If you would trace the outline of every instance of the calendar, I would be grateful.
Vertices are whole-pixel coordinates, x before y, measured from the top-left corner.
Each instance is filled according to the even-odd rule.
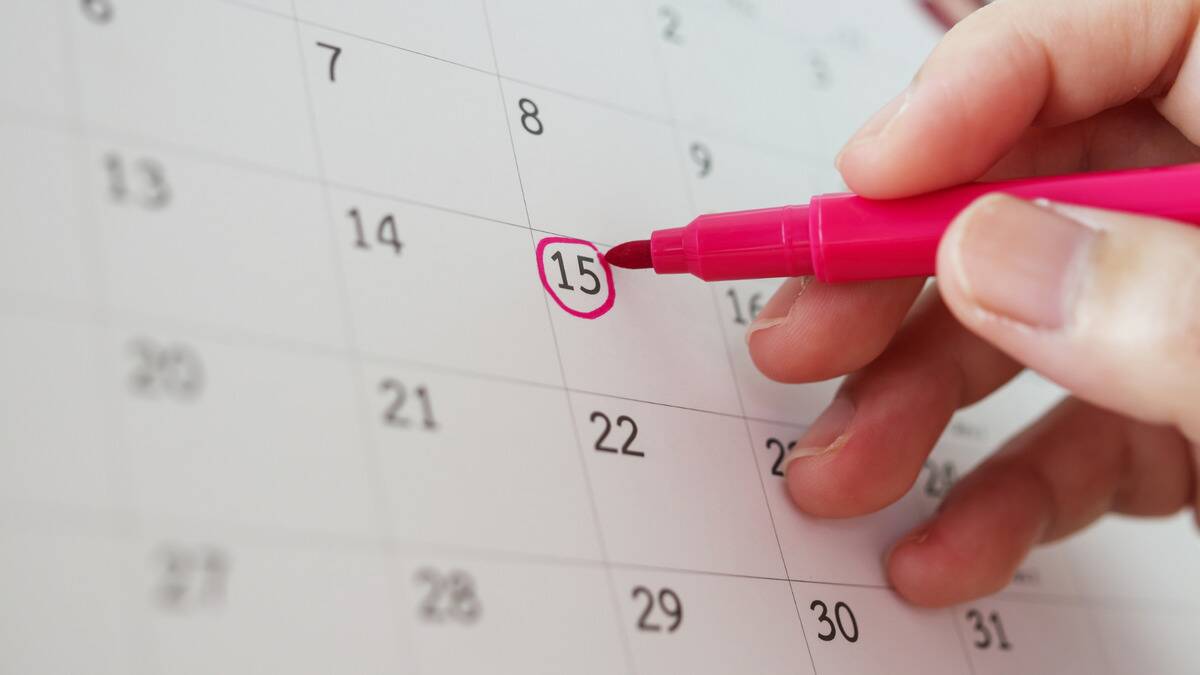
[[[1063,394],[1030,376],[957,416],[908,495],[876,515],[823,521],[800,514],[784,496],[780,457],[829,400],[838,382],[789,386],[767,381],[750,363],[743,334],[778,282],[709,283],[609,268],[602,255],[610,245],[714,211],[792,203],[843,187],[831,161],[839,146],[875,108],[903,87],[943,31],[918,1],[875,0],[8,0],[0,36],[0,432],[0,674],[403,673],[800,674],[1196,673],[1200,554],[1190,515],[1149,522],[1111,516],[1078,537],[1035,551],[1003,592],[956,608],[916,610],[888,590],[880,559],[891,542],[932,514],[950,484]]]

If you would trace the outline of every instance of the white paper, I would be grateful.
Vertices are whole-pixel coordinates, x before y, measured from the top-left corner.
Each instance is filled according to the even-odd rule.
[[[913,610],[888,590],[879,559],[892,540],[934,512],[927,471],[899,503],[865,518],[826,522],[797,513],[772,470],[781,444],[798,437],[832,395],[837,382],[791,387],[767,381],[751,364],[742,335],[778,282],[712,283],[604,268],[599,250],[704,212],[797,202],[838,185],[832,154],[861,121],[902,86],[940,34],[917,3],[901,0],[281,0],[9,0],[0,30],[0,442],[0,673],[816,673],[1193,673],[1200,551],[1186,516],[1150,524],[1114,519],[1069,542],[1035,552],[1006,591],[961,608]],[[963,412],[933,453],[961,474],[1061,394],[1034,378],[1023,378],[990,401]],[[1009,648],[978,647],[970,610],[1001,616]]]

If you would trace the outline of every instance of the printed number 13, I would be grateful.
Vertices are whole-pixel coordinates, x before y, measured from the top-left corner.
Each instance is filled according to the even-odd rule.
[[[595,263],[596,261],[593,257],[576,255],[579,275],[585,277],[589,277],[593,284],[589,287],[581,287],[579,290],[588,295],[595,295],[599,293],[602,287],[598,275],[593,271],[585,267],[585,263]],[[557,287],[567,290],[575,290],[575,287],[568,282],[566,269],[562,252],[556,252],[550,258],[558,264],[561,280]]]

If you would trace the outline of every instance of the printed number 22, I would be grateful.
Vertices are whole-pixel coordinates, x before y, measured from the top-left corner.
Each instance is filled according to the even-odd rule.
[[[625,415],[617,416],[615,425],[619,428],[629,427],[629,434],[620,448],[604,445],[613,429],[613,423],[604,412],[594,411],[589,418],[591,422],[602,421],[603,429],[595,442],[594,449],[601,452],[627,455],[639,457],[644,457],[645,453],[631,447],[638,434],[638,428],[636,422],[631,418]]]
[[[776,438],[769,438],[766,443],[766,447],[777,452],[776,458],[771,471],[772,475],[781,477],[785,475],[782,466],[787,453],[795,447],[796,441],[789,442],[785,447],[783,442]]]

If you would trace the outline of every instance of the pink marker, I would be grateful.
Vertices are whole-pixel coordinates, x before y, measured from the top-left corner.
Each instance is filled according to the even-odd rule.
[[[658,274],[689,273],[707,281],[813,275],[824,282],[836,282],[933,275],[938,242],[954,217],[978,197],[996,191],[1027,199],[1042,199],[1097,208],[1132,212],[1200,225],[1200,164],[969,184],[916,197],[893,200],[870,200],[851,194],[817,195],[809,204],[703,215],[684,227],[653,231],[650,240],[627,242],[611,249],[605,256],[613,266],[629,268],[653,268]]]

